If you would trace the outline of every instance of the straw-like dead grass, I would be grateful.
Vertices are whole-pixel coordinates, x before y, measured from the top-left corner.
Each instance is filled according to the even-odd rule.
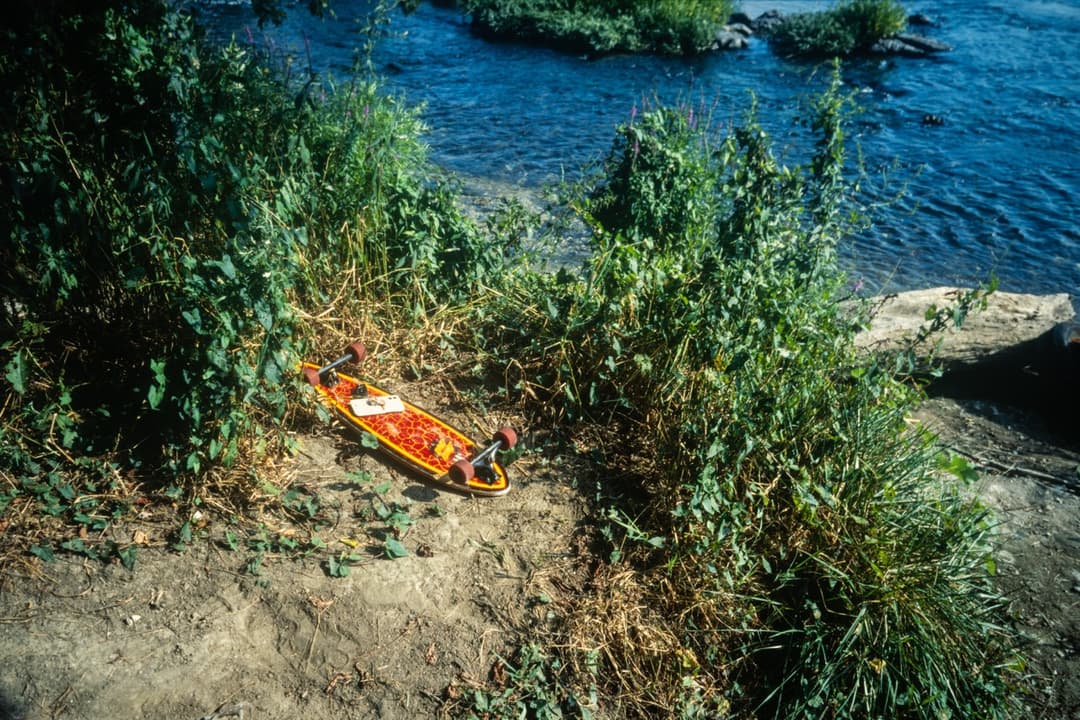
[[[679,677],[693,682],[699,665],[690,651],[682,646],[679,629],[672,624],[677,620],[664,612],[665,608],[657,604],[657,587],[638,571],[622,567],[603,566],[600,570],[587,596],[576,600],[572,611],[565,622],[566,650],[574,673],[584,675],[596,662],[607,671],[599,678],[603,693],[616,715],[649,716],[664,708],[672,708],[676,700],[671,691],[682,683],[671,681]]]

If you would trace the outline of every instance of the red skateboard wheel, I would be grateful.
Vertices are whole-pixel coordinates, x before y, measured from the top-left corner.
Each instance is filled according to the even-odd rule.
[[[449,474],[452,480],[461,484],[465,484],[475,476],[475,467],[467,460],[459,460],[452,465],[449,469]]]
[[[361,362],[366,356],[366,347],[361,343],[357,342],[349,345],[345,350],[343,354],[351,358],[352,362],[357,363]]]
[[[517,441],[516,431],[510,427],[502,427],[493,435],[492,442],[501,442],[503,451],[513,448],[516,445]]]

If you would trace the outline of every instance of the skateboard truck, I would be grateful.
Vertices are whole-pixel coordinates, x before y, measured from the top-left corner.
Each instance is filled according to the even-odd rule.
[[[328,364],[318,369],[307,366],[304,370],[304,375],[308,382],[313,386],[323,385],[327,387],[333,387],[338,384],[336,369],[349,361],[358,363],[363,360],[366,355],[366,347],[361,343],[353,343],[346,348],[342,356]]]
[[[478,477],[490,484],[494,484],[498,477],[492,465],[496,452],[512,449],[517,441],[516,431],[509,427],[503,427],[493,435],[492,444],[474,456],[471,460],[463,459],[456,462],[449,468],[449,474],[452,480],[462,484],[466,483],[474,477]]]

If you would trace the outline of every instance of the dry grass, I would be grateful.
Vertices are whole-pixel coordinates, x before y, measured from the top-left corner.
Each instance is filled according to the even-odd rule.
[[[675,699],[670,692],[681,684],[673,681],[671,676],[693,678],[699,665],[691,652],[685,649],[680,641],[680,629],[672,626],[673,619],[657,602],[656,589],[638,571],[622,567],[601,566],[586,596],[573,599],[573,606],[566,620],[565,645],[561,648],[575,674],[585,676],[593,663],[611,670],[601,677],[602,696],[611,704],[612,715],[648,717],[665,708],[673,707]]]
[[[723,717],[732,708],[722,693],[731,686],[729,676],[734,669],[722,657],[700,658],[686,640],[696,635],[708,635],[713,649],[732,644],[746,627],[737,622],[739,612],[746,605],[733,595],[725,598],[700,593],[695,597],[677,597],[686,592],[687,583],[675,580],[665,566],[644,570],[625,564],[598,564],[588,585],[582,592],[563,595],[556,601],[564,619],[552,637],[546,639],[548,647],[557,650],[566,663],[564,683],[581,686],[591,678],[597,682],[603,717],[650,718],[670,716],[687,703],[697,703],[700,708]]]

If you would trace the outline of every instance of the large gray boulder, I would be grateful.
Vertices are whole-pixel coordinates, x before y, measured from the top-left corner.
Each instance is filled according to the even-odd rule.
[[[927,352],[937,346],[934,366],[942,373],[927,386],[931,394],[1006,404],[1033,412],[1043,419],[1048,430],[1068,442],[1080,442],[1080,330],[1070,298],[1067,294],[1039,295],[996,292],[988,296],[986,309],[969,315],[961,327],[944,331],[939,338],[931,338]],[[926,324],[927,308],[949,308],[964,291],[956,288],[936,288],[902,293],[882,298],[868,330],[857,336],[856,344],[867,352],[888,353],[904,350]]]
[[[1041,337],[1058,324],[1073,319],[1074,311],[1068,294],[1041,295],[998,292],[988,295],[986,309],[969,315],[961,327],[944,331],[937,358],[947,365],[979,362],[991,355]],[[879,299],[870,329],[861,333],[856,340],[858,346],[875,351],[899,350],[914,337],[926,322],[926,312],[929,307],[944,308],[953,304],[967,290],[954,287],[940,287],[893,294]]]
[[[745,33],[741,32],[739,28],[731,26],[726,26],[716,33],[712,47],[716,50],[733,50],[748,48],[748,40],[749,32]]]
[[[763,13],[750,22],[750,26],[755,33],[764,34],[768,34],[774,30],[785,21],[782,13],[774,9]]]

